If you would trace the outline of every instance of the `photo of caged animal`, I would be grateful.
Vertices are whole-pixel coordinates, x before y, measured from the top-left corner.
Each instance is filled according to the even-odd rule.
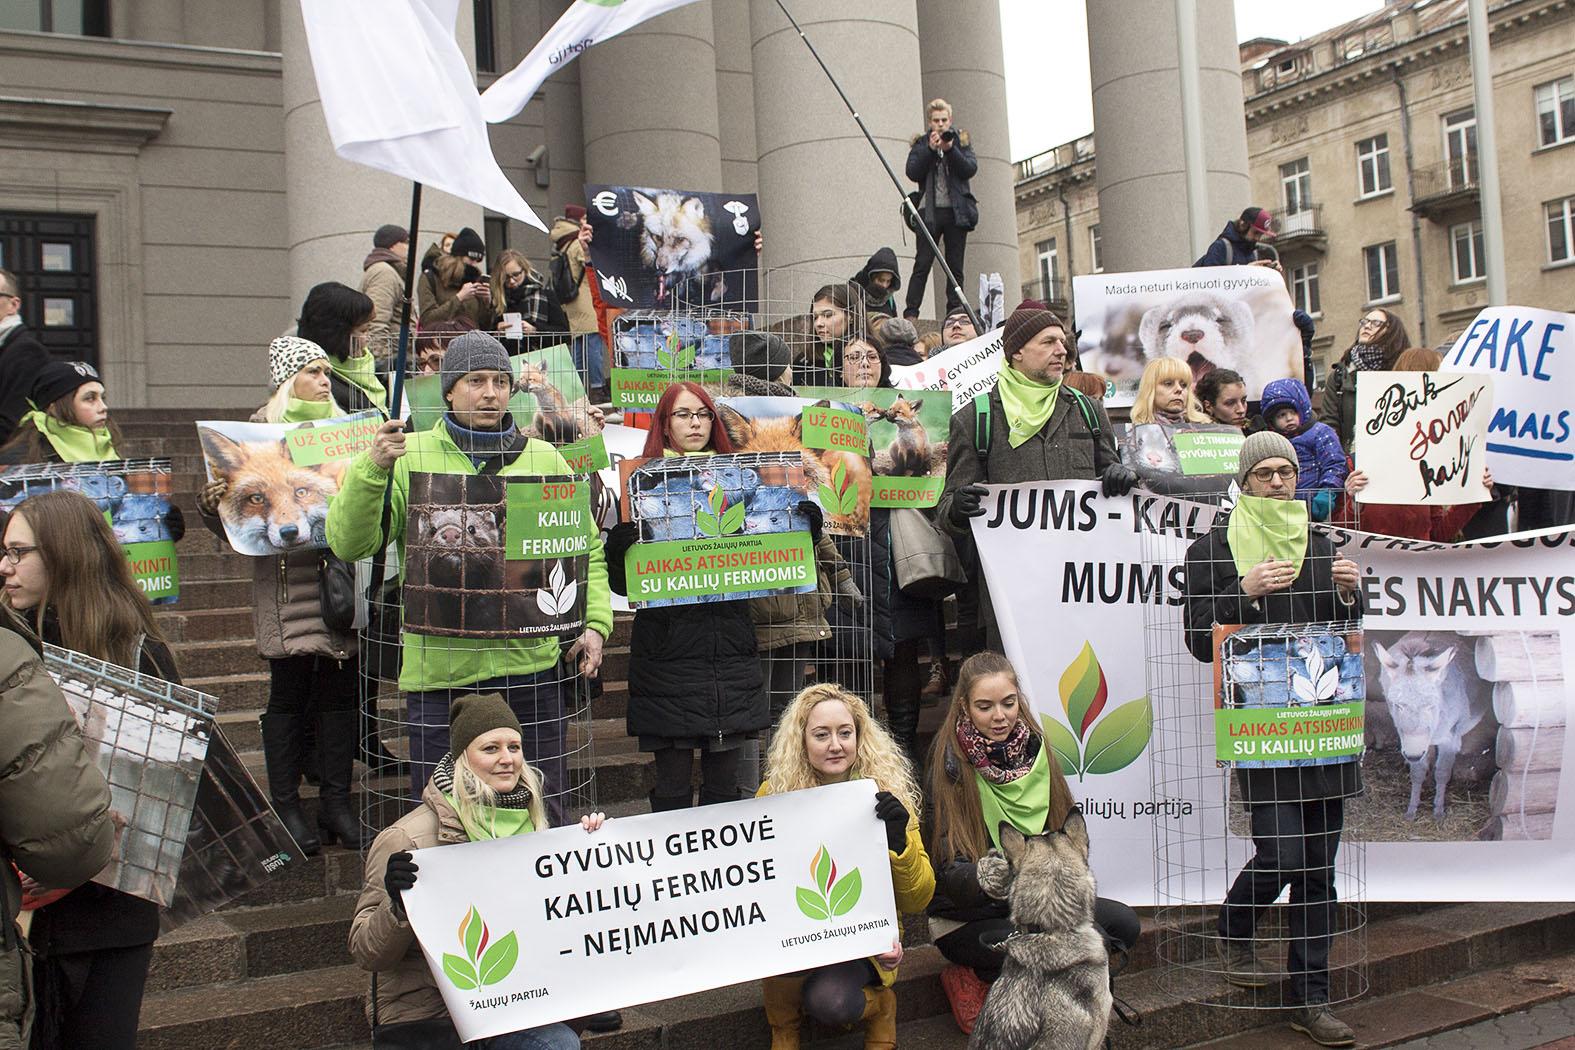
[[[801,454],[813,487],[828,485],[840,477],[845,491],[853,494],[846,509],[840,510],[821,500],[827,531],[834,534],[863,535],[868,526],[870,497],[873,485],[871,464],[868,457],[841,450],[811,449],[803,442],[802,409],[796,400],[764,397],[725,398],[718,401],[719,419],[737,452],[796,452]],[[819,406],[830,406],[830,401],[820,401]]]
[[[236,552],[249,555],[274,555],[297,549],[326,546],[325,528],[329,501],[338,490],[346,464],[342,459],[313,466],[296,465],[284,440],[242,441],[210,427],[198,426],[199,438],[209,467],[210,479],[227,481],[227,490],[219,505],[219,517]],[[238,432],[248,425],[235,424]]]

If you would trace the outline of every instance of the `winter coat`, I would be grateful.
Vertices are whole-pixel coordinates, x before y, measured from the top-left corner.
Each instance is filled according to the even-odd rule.
[[[1227,223],[1219,237],[1215,239],[1203,255],[1192,264],[1195,267],[1237,265],[1249,265],[1257,259],[1255,245],[1247,239],[1245,235],[1237,229],[1235,220]]]
[[[840,387],[844,385],[841,358],[845,340],[838,339],[830,342],[813,341],[803,346],[795,356],[793,367],[794,386],[805,387]]]
[[[1325,380],[1318,416],[1321,422],[1330,426],[1336,433],[1342,448],[1349,455],[1353,450],[1355,420],[1357,415],[1356,396],[1356,368],[1347,354],[1332,366]]]
[[[1331,572],[1336,553],[1331,541],[1323,532],[1310,531],[1302,569],[1291,587],[1253,599],[1245,595],[1228,543],[1225,521],[1191,544],[1185,556],[1185,633],[1188,648],[1197,660],[1211,664],[1214,659],[1213,629],[1215,625],[1304,624],[1357,620],[1363,614],[1360,589],[1349,604],[1337,593]],[[1328,765],[1238,771],[1243,798],[1249,802],[1290,801],[1351,796],[1360,790],[1359,762],[1350,762]]]
[[[899,854],[888,849],[891,879],[896,910],[899,916],[923,914],[933,895],[936,885],[934,872],[928,855],[925,849],[917,815],[910,814],[903,851]],[[898,968],[886,970],[877,964],[874,958],[870,956],[871,963],[884,986],[890,987],[895,984]],[[764,797],[773,793],[768,780],[756,791],[756,797]]]
[[[0,331],[0,445],[9,440],[22,418],[31,408],[29,399],[39,372],[51,359],[50,353],[25,325],[17,324]]]
[[[562,303],[571,333],[578,335],[600,331],[593,295],[587,283],[587,259],[584,247],[577,239],[580,224],[563,218],[553,224],[550,235],[555,244],[567,237],[572,238],[557,252],[567,259],[570,275],[579,291],[573,299]]]
[[[521,313],[523,322],[532,326],[538,334],[569,333],[569,323],[562,306],[549,286],[545,274],[532,270],[527,273],[523,282],[517,287],[504,286],[505,303],[498,310],[499,321],[505,312]]]
[[[899,263],[893,248],[883,246],[871,256],[862,269],[850,279],[850,283],[857,285],[864,293],[864,304],[867,313],[881,313],[893,316],[900,316],[895,293],[901,289]],[[889,272],[892,276],[892,285],[883,293],[877,292],[870,279],[874,272]]]
[[[1299,468],[1296,494],[1300,498],[1309,496],[1319,489],[1342,489],[1348,472],[1347,460],[1335,430],[1327,425],[1316,421],[1306,388],[1296,379],[1279,379],[1265,385],[1261,402],[1263,420],[1271,424],[1276,410],[1288,406],[1298,413],[1300,427],[1289,438],[1297,453]]]
[[[359,290],[373,300],[374,317],[367,333],[367,344],[377,359],[380,369],[390,370],[399,332],[400,309],[404,296],[405,261],[387,249],[378,248],[369,253],[363,263],[363,273]]]
[[[114,841],[108,785],[87,752],[81,732],[58,686],[44,669],[33,647],[13,630],[0,628],[0,1050],[18,1050],[25,1045],[32,1012],[31,960],[26,960],[15,928],[22,898],[17,868],[46,887],[75,887],[96,875],[110,859]]]
[[[978,221],[978,205],[968,182],[977,173],[978,165],[968,133],[954,128],[957,137],[949,150],[938,152],[929,147],[927,131],[913,138],[905,167],[907,177],[922,188],[921,210],[926,220],[933,225],[935,221],[934,184],[937,178],[946,178],[955,226],[965,230],[975,229]]]
[[[988,392],[991,430],[987,460],[982,467],[975,439],[976,411],[972,402],[953,413],[949,429],[946,485],[935,512],[941,526],[958,535],[968,535],[968,529],[952,522],[949,510],[956,491],[971,484],[1001,484],[1054,480],[1094,480],[1118,459],[1108,417],[1102,403],[1092,400],[1088,407],[1098,428],[1098,436],[1090,428],[1071,386],[1063,385],[1049,419],[1039,432],[1015,449],[1009,443],[1009,427],[998,390]]]
[[[405,564],[404,549],[409,482],[411,471],[472,475],[480,474],[471,458],[459,449],[448,432],[444,417],[431,428],[408,436],[405,456],[397,459],[391,472],[376,466],[369,451],[361,453],[347,468],[338,493],[331,500],[326,526],[328,545],[338,557],[351,561],[372,557],[387,541],[381,530],[384,489],[392,489],[389,535],[398,546],[400,566]],[[553,666],[559,660],[559,640],[552,636],[514,640],[433,637],[402,630],[400,689],[408,692],[460,687],[504,676],[533,674]],[[599,533],[591,530],[584,625],[606,637],[611,634],[612,618],[606,568]],[[539,439],[527,439],[523,448],[498,471],[500,476],[563,475],[571,472],[557,449]]]
[[[431,269],[424,269],[421,275],[420,310],[420,324],[424,327],[443,321],[453,320],[461,316],[469,318],[483,332],[493,332],[496,322],[495,305],[489,300],[478,296],[462,301],[458,298],[458,291],[467,283],[480,280],[480,273],[467,274],[467,270],[475,270],[467,259],[451,255],[438,255],[431,258]]]
[[[765,651],[797,643],[828,640],[831,632],[825,616],[833,597],[843,583],[852,579],[852,574],[831,538],[823,533],[814,546],[818,583],[817,591],[803,594],[783,594],[747,600],[759,650]]]
[[[938,603],[907,595],[897,585],[891,531],[891,510],[886,508],[871,508],[868,532],[873,610],[873,635],[875,655],[880,660],[892,660],[896,644],[930,636],[936,631]]]
[[[375,410],[386,419],[389,415],[387,387],[378,395],[348,378],[346,371],[350,358],[343,361],[329,357],[331,368],[329,376],[331,395],[335,403],[348,412],[354,413]]]
[[[379,834],[368,851],[364,882],[356,904],[348,941],[350,955],[361,968],[377,974],[377,1018],[380,1025],[401,1024],[447,1016],[447,1011],[408,919],[395,913],[383,881],[391,854],[470,841],[456,811],[430,781],[423,790],[421,804]]]

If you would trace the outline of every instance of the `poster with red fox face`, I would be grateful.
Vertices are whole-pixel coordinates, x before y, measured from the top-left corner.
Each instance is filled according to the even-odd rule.
[[[761,224],[756,195],[586,184],[587,218],[594,232],[590,249],[602,299],[611,307],[697,312],[703,310],[740,310],[753,313],[758,303],[758,259],[753,242]]]
[[[866,535],[874,485],[867,424],[860,410],[846,403],[800,398],[768,396],[719,398],[716,402],[719,414],[717,423],[725,429],[736,453],[800,453],[812,482],[811,489],[823,512],[826,533],[861,537]]]

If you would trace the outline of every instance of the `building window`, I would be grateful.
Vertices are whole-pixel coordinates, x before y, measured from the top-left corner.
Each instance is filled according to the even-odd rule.
[[[1575,76],[1536,86],[1535,95],[1540,146],[1547,147],[1575,139]]]
[[[1575,262],[1575,197],[1568,197],[1545,204],[1548,235],[1548,261],[1553,264]]]
[[[18,2],[0,3],[0,30],[20,30],[103,37],[109,36],[108,0],[22,0]]]
[[[1445,115],[1443,119],[1444,133],[1444,157],[1448,174],[1448,185],[1452,190],[1476,185],[1478,179],[1477,130],[1474,111],[1469,109]]]
[[[497,73],[496,39],[493,1],[489,0],[473,0],[476,68],[479,73]]]
[[[1478,219],[1453,226],[1450,231],[1452,264],[1454,282],[1458,284],[1485,279],[1485,270],[1482,225]]]
[[[1369,303],[1383,302],[1399,298],[1398,261],[1396,243],[1392,241],[1364,248],[1364,253],[1368,298]]]
[[[1309,159],[1304,157],[1279,167],[1283,192],[1284,212],[1288,215],[1294,215],[1308,209],[1312,204]]]
[[[19,212],[0,212],[0,264],[13,272],[21,299],[21,316],[54,358],[67,361],[80,360],[95,364],[99,362],[100,332],[97,318],[95,220],[92,215]]]
[[[1321,316],[1321,301],[1319,283],[1319,264],[1314,261],[1290,270],[1291,288],[1295,308],[1303,311],[1315,317]]]
[[[1036,243],[1037,273],[1040,284],[1040,296],[1046,301],[1057,298],[1054,293],[1058,275],[1058,255],[1056,238],[1052,238]]]
[[[1357,152],[1359,176],[1359,195],[1364,198],[1388,192],[1392,189],[1387,133],[1357,142]]]
[[[1092,267],[1092,272],[1097,273],[1103,272],[1101,245],[1100,226],[1096,223],[1091,226],[1089,230]]]

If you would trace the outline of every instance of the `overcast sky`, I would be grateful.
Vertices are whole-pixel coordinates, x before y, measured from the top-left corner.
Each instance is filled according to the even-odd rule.
[[[1000,0],[1012,159],[1023,159],[1093,131],[1088,60],[1085,0]],[[1296,41],[1382,7],[1382,0],[1326,0],[1306,5],[1279,0],[1234,0],[1238,41],[1261,36]],[[959,114],[959,122],[966,127],[967,114]]]

